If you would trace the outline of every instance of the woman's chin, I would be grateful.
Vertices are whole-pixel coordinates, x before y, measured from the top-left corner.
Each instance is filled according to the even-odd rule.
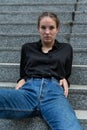
[[[53,40],[47,39],[43,41],[43,42],[48,44],[53,42],[51,41]]]

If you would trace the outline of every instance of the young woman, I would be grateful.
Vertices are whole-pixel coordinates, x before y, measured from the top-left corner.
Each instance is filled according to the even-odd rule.
[[[73,52],[72,48],[69,44],[65,43],[60,43],[56,40],[56,36],[59,30],[59,29],[60,22],[56,14],[49,12],[43,12],[40,17],[39,15],[38,22],[38,30],[41,38],[39,41],[31,43],[27,43],[22,46],[21,54],[20,71],[20,79],[19,79],[15,90],[0,90],[0,118],[17,118],[17,119],[31,116],[34,112],[38,110],[41,114],[44,120],[45,120],[52,130],[82,130],[75,114],[71,106],[68,101],[67,97],[68,93],[68,86],[69,84],[68,79],[71,73],[72,63]]]

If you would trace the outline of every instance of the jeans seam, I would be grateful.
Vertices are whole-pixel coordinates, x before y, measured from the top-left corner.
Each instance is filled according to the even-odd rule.
[[[44,81],[44,79],[43,77],[41,83],[40,88],[40,92],[38,96],[38,100],[40,104],[40,101],[41,93]]]
[[[42,115],[43,118],[51,129],[52,130],[52,128],[50,124],[47,120],[43,114]]]

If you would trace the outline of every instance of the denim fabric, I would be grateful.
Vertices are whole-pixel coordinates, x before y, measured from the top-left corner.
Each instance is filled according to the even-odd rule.
[[[69,103],[68,99],[64,96],[64,92],[62,87],[60,86],[58,81],[57,80],[53,78],[49,79],[43,78],[40,79],[36,78],[30,78],[32,79],[28,79],[21,89],[17,90],[13,90],[5,89],[0,90],[0,118],[18,119],[23,118],[30,117],[33,113],[34,112],[38,110],[41,114],[44,119],[50,127],[53,130],[82,130],[74,111]]]

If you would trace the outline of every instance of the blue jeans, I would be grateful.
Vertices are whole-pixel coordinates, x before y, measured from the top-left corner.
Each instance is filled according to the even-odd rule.
[[[1,89],[0,92],[0,118],[19,119],[29,117],[36,111],[39,110],[42,116],[52,130],[82,130],[74,111],[73,110],[64,94],[63,88],[59,85],[59,83],[56,79],[52,78],[51,79],[41,78],[43,79],[35,78],[31,78],[27,80],[27,81],[23,86],[21,89],[17,90]]]

